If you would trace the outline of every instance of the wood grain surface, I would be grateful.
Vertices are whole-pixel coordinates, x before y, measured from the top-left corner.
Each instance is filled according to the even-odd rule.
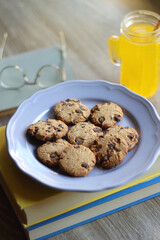
[[[100,79],[107,80],[112,82],[119,83],[119,68],[115,67],[109,60],[107,46],[107,39],[114,34],[119,34],[120,23],[124,15],[130,11],[140,9],[152,10],[160,14],[160,1],[150,0],[84,0],[4,0],[0,0],[0,39],[4,32],[8,32],[8,36],[4,56],[11,56],[25,52],[56,45],[59,44],[59,31],[63,31],[66,37],[68,58],[76,75],[77,79],[87,79],[91,80]],[[136,240],[160,240],[160,197],[155,198],[127,209],[79,227],[51,238],[49,240],[58,240],[62,239],[69,240],[93,240],[97,239],[118,240],[122,239],[127,240],[131,239]],[[26,240],[20,225],[1,187],[0,188],[0,240]],[[160,115],[160,88],[157,92],[150,100],[156,108]],[[8,114],[0,117],[0,126],[6,125],[13,113]]]

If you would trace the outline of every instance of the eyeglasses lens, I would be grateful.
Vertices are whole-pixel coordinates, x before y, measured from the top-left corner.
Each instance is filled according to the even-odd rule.
[[[9,67],[5,69],[1,72],[0,80],[1,84],[4,88],[11,89],[17,89],[23,86],[25,82],[23,74],[23,72],[19,71],[21,70],[14,68],[16,67]]]
[[[36,83],[40,86],[46,88],[56,84],[60,82],[61,82],[61,73],[60,69],[57,68],[52,66],[47,66],[43,68],[38,72],[36,80]]]

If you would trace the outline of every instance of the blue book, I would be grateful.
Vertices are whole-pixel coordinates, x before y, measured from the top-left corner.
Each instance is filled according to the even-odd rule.
[[[153,180],[151,180],[146,184],[141,184],[135,188],[136,190],[132,188],[128,189],[124,195],[118,194],[114,194],[107,197],[102,201],[96,202],[89,206],[85,206],[79,211],[74,211],[73,215],[67,214],[61,218],[53,218],[47,221],[42,222],[36,226],[33,226],[26,229],[27,235],[29,235],[30,240],[43,240],[69,230],[88,223],[92,221],[96,220],[102,217],[109,215],[145,201],[160,195],[160,177],[158,177]]]

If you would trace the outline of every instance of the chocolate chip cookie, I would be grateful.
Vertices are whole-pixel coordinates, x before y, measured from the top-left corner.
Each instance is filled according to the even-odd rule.
[[[75,124],[79,122],[83,122],[87,120],[90,114],[90,110],[87,106],[83,104],[77,99],[75,99],[71,98],[60,102],[55,105],[54,110],[55,118],[61,120],[67,124]]]
[[[70,129],[67,134],[67,138],[70,143],[76,145],[82,145],[88,147],[94,144],[94,142],[98,137],[103,135],[102,129],[89,122],[81,122],[83,123],[78,123],[70,128]]]
[[[65,150],[66,147],[70,146],[70,145],[67,141],[62,139],[59,139],[55,142],[47,142],[37,148],[37,158],[45,165],[49,167],[53,167],[58,166],[59,161],[61,153]]]
[[[99,137],[98,141],[97,139],[95,145],[92,145],[90,149],[93,151],[96,157],[96,161],[98,165],[102,166],[102,168],[107,169],[113,168],[114,167],[120,164],[124,159],[128,151],[128,145],[126,141],[122,137],[114,135],[109,134],[105,134],[103,137]]]
[[[66,148],[62,153],[60,157],[59,165],[62,170],[63,171],[69,175],[71,176],[78,177],[83,177],[87,175],[93,168],[95,166],[96,160],[94,153],[88,148],[84,146],[76,145],[71,145],[71,146]]]
[[[107,135],[108,133],[121,136],[125,139],[128,145],[128,151],[129,151],[134,148],[138,141],[139,137],[139,135],[135,129],[129,127],[125,127],[121,125],[117,125],[113,127],[107,129],[106,131]]]
[[[120,121],[122,120],[123,116],[123,112],[120,106],[112,102],[108,102],[103,104],[98,104],[94,106],[91,110],[91,121],[92,123],[101,127],[104,129],[111,127],[115,125]]]
[[[41,120],[37,122],[30,125],[27,129],[27,135],[30,137],[35,138],[38,140],[45,142],[50,141],[54,141],[57,139],[61,138],[66,135],[67,131],[68,131],[68,127],[65,123],[60,120],[50,119],[45,120],[47,121],[43,121]]]

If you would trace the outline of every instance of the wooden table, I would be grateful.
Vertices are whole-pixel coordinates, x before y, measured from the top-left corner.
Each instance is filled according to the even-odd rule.
[[[125,14],[132,10],[141,9],[152,10],[156,12],[160,12],[160,1],[151,0],[133,0],[135,1],[127,0],[103,0],[99,1],[95,0],[88,0],[84,1],[74,0],[34,0],[36,1],[28,0],[0,0],[0,37],[6,30],[8,33],[8,38],[4,54],[4,56],[10,56],[37,49],[59,44],[59,37],[58,33],[61,29],[66,36],[68,57],[76,75],[77,79],[90,79],[88,80],[102,79],[117,83],[119,82],[119,68],[113,66],[108,57],[107,44],[108,37],[114,34],[119,34],[119,29],[122,18]],[[100,219],[51,238],[49,239],[64,239],[68,240],[75,239],[110,239],[114,240],[125,239],[134,239],[156,240],[160,239],[160,196],[153,199]],[[25,239],[24,234],[4,193],[0,186],[0,240],[12,240]],[[151,100],[160,115],[160,88]],[[6,125],[12,114],[8,114],[0,117],[0,126]]]

